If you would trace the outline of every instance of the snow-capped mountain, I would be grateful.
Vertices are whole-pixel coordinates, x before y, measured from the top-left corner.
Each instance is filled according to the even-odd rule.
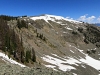
[[[9,27],[14,28],[15,28],[14,30],[19,36],[22,40],[23,46],[26,52],[28,50],[32,52],[31,50],[33,47],[35,52],[36,58],[36,63],[34,63],[39,65],[37,66],[41,66],[41,65],[45,67],[51,68],[55,71],[59,72],[60,71],[64,73],[68,73],[69,72],[73,75],[96,75],[100,74],[100,36],[100,28],[92,24],[85,23],[78,21],[65,18],[61,16],[59,16],[44,14],[46,15],[35,16],[18,18],[19,21],[23,20],[27,23],[28,27],[26,27],[18,28],[17,21],[12,21],[8,22]],[[34,65],[33,66],[34,68]]]
[[[61,16],[52,15],[47,14],[43,15],[31,17],[32,20],[36,20],[41,19],[45,20],[47,23],[49,19],[50,20],[56,22],[58,20],[63,20],[76,23],[82,23],[82,22],[70,19],[65,18]]]

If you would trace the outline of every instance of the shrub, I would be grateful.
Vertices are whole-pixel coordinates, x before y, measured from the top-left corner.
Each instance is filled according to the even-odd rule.
[[[87,39],[84,39],[84,41],[86,44],[90,44],[89,43]]]
[[[89,50],[86,51],[88,52],[86,53],[91,54],[91,51]]]
[[[83,28],[79,27],[78,30],[81,34],[83,32]]]
[[[72,31],[72,34],[77,35],[77,32],[76,31]]]
[[[95,54],[96,52],[96,50],[91,50],[91,52]]]

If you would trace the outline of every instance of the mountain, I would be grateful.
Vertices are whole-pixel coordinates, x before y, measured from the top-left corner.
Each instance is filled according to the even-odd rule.
[[[22,64],[23,64],[30,68],[29,69],[27,68],[28,72],[32,71],[30,70],[34,70],[36,71],[31,72],[32,73],[27,75],[30,75],[36,72],[37,71],[39,73],[38,75],[44,74],[48,75],[52,74],[53,75],[93,75],[99,75],[100,73],[100,27],[97,26],[93,24],[90,24],[78,21],[65,18],[61,16],[52,15],[44,14],[45,15],[33,16],[28,17],[26,16],[14,18],[10,20],[7,20],[7,26],[6,28],[6,24],[3,29],[8,28],[9,28],[9,31],[7,31],[9,35],[5,34],[3,34],[7,32],[4,32],[6,31],[1,29],[3,33],[1,35],[7,38],[8,40],[4,45],[3,47],[6,47],[10,49],[6,51],[9,57],[9,51],[10,53],[11,58],[12,58]],[[10,38],[10,43],[8,37],[8,35]],[[4,52],[3,48],[0,49]],[[36,69],[31,68],[33,67],[36,67]],[[1,28],[3,27],[1,24]],[[0,38],[3,39],[1,36]],[[3,42],[1,39],[0,41]],[[14,54],[13,52],[14,50]]]
[[[100,23],[96,23],[97,26],[100,26]]]

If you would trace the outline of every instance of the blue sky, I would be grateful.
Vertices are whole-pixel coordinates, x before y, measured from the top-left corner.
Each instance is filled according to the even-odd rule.
[[[30,16],[37,15],[46,14],[57,15],[65,17],[71,17],[69,18],[73,19],[89,22],[100,22],[100,0],[0,0],[0,14],[3,14],[17,16],[26,15]]]

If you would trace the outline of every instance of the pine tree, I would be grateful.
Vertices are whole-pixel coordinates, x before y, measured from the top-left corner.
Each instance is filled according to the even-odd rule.
[[[30,51],[26,51],[26,62],[30,63],[29,62],[29,59],[31,59],[31,52]]]
[[[37,33],[37,37],[39,37],[39,33]]]
[[[36,58],[34,48],[32,48],[32,61],[35,62],[36,62]]]
[[[25,52],[21,51],[21,62],[24,63],[24,53]]]
[[[21,47],[23,45],[22,38],[22,33],[21,36]]]
[[[17,20],[17,25],[19,29],[21,29],[21,25],[20,20]]]

